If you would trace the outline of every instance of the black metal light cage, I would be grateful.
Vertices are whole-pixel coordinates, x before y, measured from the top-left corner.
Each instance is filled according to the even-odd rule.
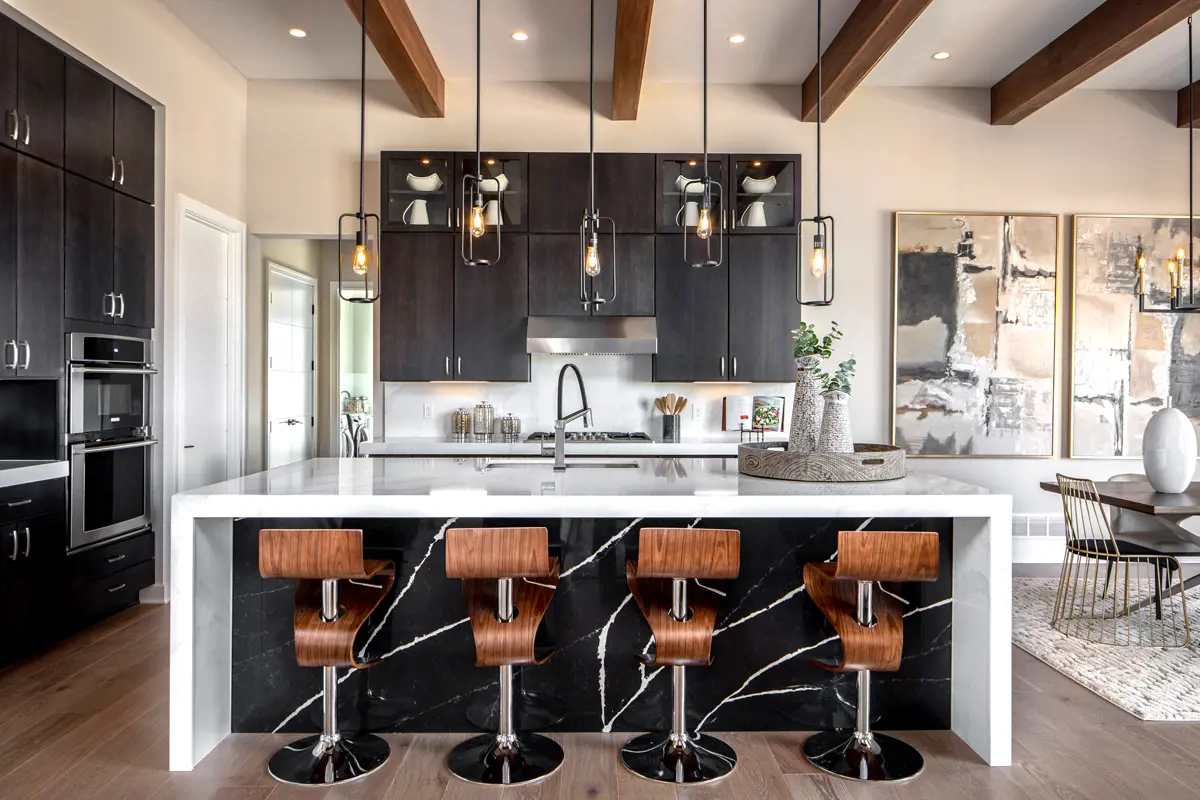
[[[365,212],[365,118],[367,1],[363,0],[361,10],[361,45],[360,68],[361,72],[360,95],[360,200],[358,211],[340,215],[338,222],[338,295],[344,301],[354,303],[374,303],[379,299],[381,290],[379,252],[379,215]],[[348,242],[345,230],[346,219],[355,219],[354,248],[353,253],[357,256],[358,247],[367,247],[367,265],[361,276],[354,271],[355,263],[352,257],[351,272],[354,277],[347,280],[345,274],[345,258]],[[362,296],[345,294],[347,285],[355,292],[354,286],[359,285],[360,277]],[[374,236],[371,231],[371,220],[374,220]]]
[[[476,126],[476,169],[474,174],[464,175],[462,189],[462,210],[460,222],[460,253],[465,266],[480,267],[493,266],[499,262],[502,254],[502,240],[503,188],[497,183],[496,201],[497,206],[494,253],[482,255],[476,252],[476,236],[471,233],[471,216],[477,206],[486,216],[486,205],[484,193],[483,161],[481,155],[481,0],[476,0],[476,102],[475,106]]]
[[[1175,275],[1171,277],[1168,306],[1148,306],[1145,285],[1145,255],[1140,240],[1135,259],[1137,281],[1135,287],[1140,311],[1158,313],[1199,313],[1200,309],[1196,296],[1194,251],[1195,191],[1194,183],[1195,95],[1193,21],[1190,15],[1187,21],[1188,47],[1188,201],[1188,241],[1185,258],[1177,259]],[[1186,302],[1184,287],[1183,270],[1186,263],[1188,271]],[[1175,262],[1175,253],[1170,259]]]
[[[796,229],[797,245],[795,291],[795,299],[798,304],[806,306],[828,306],[832,304],[835,296],[835,224],[832,216],[821,214],[822,149],[823,101],[823,67],[822,38],[823,0],[817,0],[817,22],[816,27],[817,55],[816,186],[816,211],[813,217],[800,219]],[[825,269],[822,278],[822,293],[820,299],[805,300],[803,292],[804,232],[806,225],[814,226],[814,247],[822,246],[825,253]]]
[[[580,257],[580,276],[579,299],[584,311],[598,311],[601,305],[615,300],[617,291],[617,262],[615,221],[611,218],[601,216],[595,202],[595,91],[594,70],[595,0],[590,0],[589,19],[589,188],[588,209],[584,211],[579,233]],[[599,250],[602,237],[609,239],[608,253],[601,261],[602,265],[606,263],[613,273],[612,294],[607,297],[602,296],[596,285],[596,276],[587,274],[587,255],[589,246]]]
[[[690,266],[696,268],[716,268],[722,266],[724,253],[724,211],[725,207],[722,187],[719,181],[714,181],[708,174],[708,75],[709,5],[708,0],[703,0],[702,92],[703,177],[687,181],[681,188],[681,203],[677,218],[682,217],[681,231],[683,238],[683,260]],[[689,197],[693,195],[691,187],[698,184],[701,191],[694,193],[699,195],[698,217],[702,219],[707,211],[709,219],[709,236],[701,237],[704,244],[704,259],[694,262],[688,255],[688,233],[686,210]],[[722,211],[721,218],[714,218],[714,196]],[[713,238],[717,238],[717,255],[713,257]]]

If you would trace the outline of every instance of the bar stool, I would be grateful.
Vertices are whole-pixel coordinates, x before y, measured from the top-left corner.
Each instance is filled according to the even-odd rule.
[[[903,614],[898,600],[884,592],[874,593],[876,582],[934,581],[940,564],[937,533],[903,532],[844,531],[839,532],[836,563],[807,563],[803,571],[807,592],[841,637],[843,652],[841,661],[812,660],[814,664],[833,672],[857,671],[857,696],[856,729],[819,732],[806,740],[803,752],[810,763],[822,770],[845,778],[871,782],[902,781],[917,777],[924,768],[924,759],[916,749],[897,738],[872,732],[870,725],[870,679],[872,671],[896,671],[900,668],[903,645]]]
[[[737,578],[740,567],[740,533],[735,530],[662,528],[640,530],[638,560],[626,562],[628,587],[651,628],[655,644],[654,657],[642,659],[650,666],[672,666],[673,682],[672,729],[641,735],[627,742],[621,749],[622,766],[640,777],[664,783],[695,784],[711,782],[725,777],[737,766],[736,752],[726,743],[707,734],[688,733],[686,721],[686,667],[710,665],[717,597],[721,594],[699,581]],[[695,583],[697,591],[689,593],[689,580]]]
[[[304,785],[328,785],[358,779],[383,766],[391,753],[386,740],[371,734],[344,735],[338,731],[336,667],[362,669],[373,665],[355,660],[354,640],[372,612],[388,594],[394,582],[394,562],[363,559],[362,530],[307,530],[263,529],[259,538],[259,568],[263,578],[296,579],[294,620],[296,657],[298,665],[323,667],[324,718],[322,732],[287,745],[270,758],[267,771],[281,783]]]
[[[468,782],[491,785],[511,785],[535,782],[548,776],[560,767],[565,757],[560,744],[544,736],[515,731],[513,716],[513,665],[541,664],[551,655],[534,651],[537,630],[556,591],[559,563],[549,555],[547,528],[459,528],[446,531],[446,575],[462,580],[476,647],[476,667],[499,667],[500,701],[497,733],[477,736],[458,744],[448,756],[448,767],[453,774]]]

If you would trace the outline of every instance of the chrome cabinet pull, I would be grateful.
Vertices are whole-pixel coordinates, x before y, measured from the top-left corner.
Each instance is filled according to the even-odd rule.
[[[8,113],[13,125],[12,130],[8,137],[14,141],[19,141],[20,133],[20,120],[19,115],[16,109],[11,109]]]
[[[115,294],[111,293],[104,294],[103,311],[103,316],[111,317],[115,317],[116,303]],[[109,300],[112,299],[112,308],[110,312],[109,308]]]
[[[125,185],[125,165],[123,160],[119,160],[118,162],[120,169],[120,175],[118,181],[119,185]]]
[[[457,374],[461,376],[462,372],[462,358],[458,356],[457,361]]]
[[[720,363],[720,373],[722,378],[726,377],[726,358],[721,356]]]
[[[27,525],[24,529],[25,537],[25,542],[24,557],[28,558],[30,556],[31,544],[31,540],[30,529]]]
[[[737,377],[738,368],[737,367],[737,358],[733,356],[732,361],[732,376]]]
[[[15,528],[10,533],[12,540],[12,552],[9,558],[12,561],[16,561],[18,556],[18,534]]]
[[[27,370],[29,369],[31,361],[31,346],[27,341],[19,342],[19,347],[23,347],[25,351],[25,357],[21,366],[22,369]]]
[[[123,293],[117,295],[114,299],[114,313],[116,308],[115,303],[116,299],[119,299],[120,303],[120,311],[114,314],[115,317],[123,319],[125,314],[125,302],[124,298]]]
[[[11,501],[7,503],[7,507],[10,508],[18,507],[32,504],[33,501],[31,497],[17,501]]]
[[[111,168],[110,175],[110,182],[116,183],[117,169],[117,163],[115,157],[110,155]]]
[[[112,564],[123,560],[127,557],[126,554],[121,554],[107,559],[107,563]]]
[[[23,142],[27,147],[30,143],[31,131],[31,122],[29,114],[24,114],[25,128],[25,134]]]
[[[107,593],[113,593],[121,590],[126,588],[127,584],[123,583],[119,585],[106,590]]]
[[[5,357],[5,369],[17,369],[19,354],[17,343],[15,340],[9,340],[4,343]],[[8,353],[11,346],[13,355],[11,360],[8,359]]]
[[[451,374],[450,361],[450,357],[446,355],[445,362],[445,374],[450,377]]]

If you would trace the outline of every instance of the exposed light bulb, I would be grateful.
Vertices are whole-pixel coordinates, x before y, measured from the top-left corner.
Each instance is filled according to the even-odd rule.
[[[599,250],[596,244],[592,243],[587,246],[585,260],[585,273],[589,276],[594,278],[600,274],[601,268]]]
[[[366,244],[358,243],[355,248],[352,267],[355,274],[360,276],[364,276],[368,273],[369,265],[369,256]]]
[[[1166,266],[1170,281],[1171,290],[1177,289],[1179,285],[1179,273],[1177,261],[1173,259],[1168,261]],[[1176,257],[1181,263],[1184,252],[1182,248],[1176,253]]]
[[[697,236],[703,240],[708,239],[711,233],[711,225],[710,210],[707,208],[700,208],[696,231]]]
[[[470,226],[470,233],[473,238],[481,238],[486,232],[486,227],[483,204],[478,200],[473,206],[471,211]]]
[[[824,277],[827,269],[827,259],[825,242],[825,238],[823,234],[818,234],[814,236],[812,259],[811,257],[810,268],[812,274],[815,278],[820,279]]]

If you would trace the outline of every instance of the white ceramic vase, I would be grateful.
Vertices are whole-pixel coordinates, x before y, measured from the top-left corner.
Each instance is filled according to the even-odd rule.
[[[821,397],[822,385],[815,373],[821,362],[821,358],[817,356],[806,356],[795,359],[797,373],[788,448],[791,452],[802,453],[810,453],[816,450],[822,423],[822,402]]]
[[[848,405],[849,395],[836,389],[822,393],[823,407],[820,434],[816,451],[824,453],[854,453]]]
[[[1150,419],[1145,429],[1143,439],[1143,465],[1148,481],[1158,493],[1181,493],[1187,489],[1195,475],[1197,462],[1197,438],[1195,428],[1187,416],[1178,409],[1168,406],[1157,411]]]

